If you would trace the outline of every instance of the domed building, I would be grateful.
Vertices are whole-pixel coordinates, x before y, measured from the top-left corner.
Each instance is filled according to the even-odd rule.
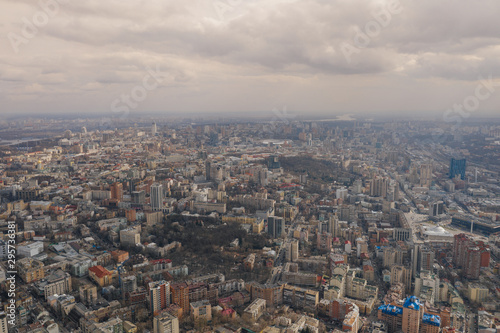
[[[421,233],[424,239],[425,240],[432,243],[452,243],[454,239],[453,235],[442,227],[441,226],[431,227],[422,224],[421,229]]]

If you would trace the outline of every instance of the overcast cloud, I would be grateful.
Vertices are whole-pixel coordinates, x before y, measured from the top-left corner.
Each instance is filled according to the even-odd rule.
[[[161,0],[86,0],[82,1],[54,0],[0,0],[0,113],[98,113],[107,114],[113,101],[142,83],[148,68],[160,68],[165,78],[131,113],[152,112],[264,112],[284,105],[290,113],[304,114],[320,112],[329,114],[395,112],[402,114],[438,114],[473,93],[480,76],[498,78],[500,71],[500,0],[402,0],[398,3],[382,0],[189,0],[183,1]],[[374,13],[392,9],[391,17],[360,46],[355,37],[375,23]],[[482,103],[476,113],[481,116],[499,114],[500,89]],[[346,50],[354,50],[346,58]],[[52,4],[44,9],[43,3]]]

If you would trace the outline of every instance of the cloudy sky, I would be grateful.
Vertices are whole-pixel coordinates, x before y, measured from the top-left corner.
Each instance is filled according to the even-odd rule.
[[[37,113],[112,114],[126,109],[136,115],[151,112],[185,113],[190,112],[233,112],[245,115],[285,108],[291,113],[303,115],[317,113],[332,115],[351,113],[377,114],[390,112],[405,115],[433,115],[439,118],[449,107],[467,101],[475,115],[500,115],[500,29],[498,24],[500,1],[496,0],[300,0],[84,0],[0,0],[0,114]],[[481,84],[480,77],[493,79],[494,86]]]

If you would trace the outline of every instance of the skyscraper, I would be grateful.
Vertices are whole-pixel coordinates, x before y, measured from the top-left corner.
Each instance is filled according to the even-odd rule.
[[[466,159],[456,159],[452,158],[450,163],[449,178],[452,179],[459,175],[462,180],[465,180],[466,163]]]
[[[152,210],[155,211],[161,211],[163,208],[163,186],[160,184],[155,184],[151,185],[151,199],[150,201]]]
[[[157,133],[157,126],[155,122],[154,121],[151,128],[151,132],[152,136],[155,136]]]

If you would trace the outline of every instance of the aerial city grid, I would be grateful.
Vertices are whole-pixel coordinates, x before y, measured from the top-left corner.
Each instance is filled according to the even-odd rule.
[[[363,0],[234,0],[178,2],[172,0],[126,1],[9,0],[0,4],[0,266],[0,333],[167,333],[190,332],[244,333],[500,333],[500,109],[498,1]]]

